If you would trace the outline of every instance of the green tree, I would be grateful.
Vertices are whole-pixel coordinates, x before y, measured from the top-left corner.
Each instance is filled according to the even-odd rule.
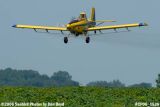
[[[156,81],[157,87],[160,88],[160,74],[158,74],[158,79]]]
[[[131,87],[138,87],[147,88],[151,88],[152,86],[152,84],[150,83],[145,83],[143,82],[139,84],[135,84],[128,86]]]
[[[107,87],[108,86],[108,82],[106,81],[93,81],[95,82],[90,82],[86,85],[89,86],[94,86]]]
[[[55,72],[51,77],[53,83],[57,86],[79,86],[79,83],[75,81],[72,80],[72,77],[68,72],[64,71],[57,71],[59,72]]]
[[[125,84],[122,83],[118,80],[114,80],[110,82],[104,81],[97,81],[88,83],[87,86],[94,86],[107,87],[125,87]]]
[[[17,70],[9,68],[2,70],[1,68],[0,73],[0,86],[31,86],[42,87],[59,86],[79,86],[79,83],[75,81],[72,80],[72,76],[67,72],[63,71],[55,72],[52,77],[48,77],[47,75],[43,75],[39,74],[39,72],[32,70]]]
[[[125,87],[125,84],[123,83],[119,80],[113,80],[113,81],[108,83],[108,86],[111,87]]]

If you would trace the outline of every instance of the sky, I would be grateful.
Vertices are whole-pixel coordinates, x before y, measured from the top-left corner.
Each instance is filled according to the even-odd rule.
[[[78,81],[83,85],[88,83],[88,82],[100,80],[106,81],[119,80],[127,85],[143,82],[152,83],[155,87],[155,80],[160,72],[160,26],[159,22],[160,16],[158,10],[160,10],[160,1],[158,0],[150,1],[152,0],[93,0],[40,0],[1,0],[0,5],[0,69],[4,69],[8,67],[15,69],[31,69],[39,71],[42,74],[46,74],[50,76],[55,72],[60,70],[69,72],[72,76],[74,80]],[[91,7],[96,7],[96,19],[102,20],[105,19],[118,21],[115,23],[107,23],[104,25],[115,24],[119,24],[141,22],[146,22],[150,25],[147,27],[135,28],[131,28],[132,32],[125,32],[126,29],[117,30],[121,32],[115,34],[113,30],[107,31],[103,31],[104,34],[100,35],[92,36],[90,44],[85,44],[84,38],[80,37],[77,38],[73,37],[69,38],[69,42],[67,45],[63,43],[63,36],[57,32],[51,34],[43,33],[37,33],[32,30],[16,29],[11,27],[12,25],[17,24],[49,25],[50,26],[62,26],[68,23],[72,17],[78,17],[80,12],[85,11],[89,18]]]

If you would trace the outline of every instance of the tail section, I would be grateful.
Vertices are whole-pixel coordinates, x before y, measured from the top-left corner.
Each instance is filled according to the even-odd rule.
[[[95,12],[95,8],[93,7],[91,11],[90,21],[91,20],[92,21],[96,21]]]

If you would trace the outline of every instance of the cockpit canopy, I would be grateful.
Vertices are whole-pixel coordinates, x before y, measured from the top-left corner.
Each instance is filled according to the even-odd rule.
[[[87,13],[84,12],[80,13],[79,19],[81,20],[82,19],[87,19],[86,14]]]
[[[77,18],[72,18],[72,20],[68,23],[71,24],[72,24],[82,20],[87,19],[86,14],[87,13],[83,12],[79,14],[81,15]]]

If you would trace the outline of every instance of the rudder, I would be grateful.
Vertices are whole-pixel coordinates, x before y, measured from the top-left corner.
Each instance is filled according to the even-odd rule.
[[[96,20],[95,13],[95,8],[93,7],[91,11],[90,21],[91,19],[91,21],[95,21]]]

